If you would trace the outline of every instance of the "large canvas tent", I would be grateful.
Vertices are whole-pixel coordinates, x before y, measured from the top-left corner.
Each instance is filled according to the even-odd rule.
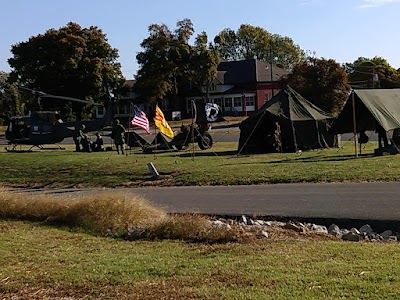
[[[400,89],[371,89],[369,90],[353,90],[338,117],[333,124],[330,132],[337,134],[354,132],[354,124],[357,133],[374,130],[377,129],[378,123],[386,132],[400,127]],[[353,110],[353,106],[356,108]]]
[[[332,147],[334,144],[334,136],[327,133],[329,128],[334,119],[333,116],[327,113],[308,101],[295,91],[291,87],[287,86],[252,115],[240,124],[240,136],[238,149],[239,153],[263,153],[276,152],[280,150],[284,152],[294,152],[298,150],[305,150]],[[277,146],[277,141],[281,146],[279,150]]]

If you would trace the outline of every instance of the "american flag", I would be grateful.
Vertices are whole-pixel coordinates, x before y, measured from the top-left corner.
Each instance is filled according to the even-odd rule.
[[[138,106],[133,105],[133,118],[130,125],[139,127],[143,129],[149,134],[150,134],[149,122],[147,117],[145,113],[137,107]]]

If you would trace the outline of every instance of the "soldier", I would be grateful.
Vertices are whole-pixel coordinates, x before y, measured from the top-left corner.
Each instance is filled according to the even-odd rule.
[[[375,132],[378,133],[378,144],[379,148],[386,148],[389,146],[388,142],[387,133],[385,129],[376,121],[376,128]],[[382,144],[383,141],[383,146]]]
[[[89,135],[85,133],[82,133],[81,143],[82,147],[82,151],[85,152],[91,152],[91,143]]]
[[[81,124],[82,125],[76,126],[75,127],[75,131],[73,137],[74,142],[76,147],[76,152],[81,152],[81,141],[83,137],[83,131],[85,128],[85,126]]]
[[[95,152],[99,152],[104,150],[104,144],[102,136],[97,131],[96,135],[96,139],[92,144],[92,150]]]
[[[114,139],[114,143],[116,147],[118,155],[119,153],[120,149],[121,151],[121,153],[124,154],[124,143],[125,145],[124,137],[125,129],[118,119],[115,119],[113,123],[111,138]]]

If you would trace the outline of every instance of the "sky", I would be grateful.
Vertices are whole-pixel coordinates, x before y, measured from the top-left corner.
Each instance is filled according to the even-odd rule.
[[[106,0],[0,0],[0,71],[11,72],[7,59],[11,57],[10,49],[13,44],[27,41],[30,37],[43,33],[50,28],[59,29],[71,21],[83,27],[97,26],[105,33],[111,46],[118,49],[123,73],[127,79],[133,79],[138,67],[135,57],[142,50],[140,44],[148,35],[148,27],[152,24],[166,24],[173,32],[178,21],[188,18],[194,23],[195,35],[205,31],[211,41],[223,29],[229,28],[235,31],[243,24],[261,27],[273,34],[290,37],[302,49],[320,58],[333,59],[339,63],[352,62],[359,57],[371,58],[377,56],[383,57],[396,69],[400,68],[400,17],[400,0],[245,0],[217,0],[191,0],[153,0],[149,1],[119,0],[110,1]]]

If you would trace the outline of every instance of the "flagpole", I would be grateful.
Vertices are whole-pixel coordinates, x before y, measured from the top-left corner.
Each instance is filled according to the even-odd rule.
[[[129,147],[131,152],[131,147],[128,145],[130,145],[130,137],[131,125],[132,113],[131,115],[132,111],[132,105],[133,105],[131,101],[130,103],[129,110],[128,126],[127,143],[127,144]],[[126,156],[128,156],[128,151],[126,151]]]
[[[157,127],[155,123],[154,125],[155,141],[155,149],[154,149],[155,151],[153,152],[154,156],[154,160],[156,160],[157,143],[157,136],[156,127]],[[156,103],[156,107],[158,106]]]
[[[194,163],[195,151],[194,134],[194,112],[195,106],[194,108],[195,104],[193,99],[192,102],[192,122],[191,126],[192,138],[192,160]]]

